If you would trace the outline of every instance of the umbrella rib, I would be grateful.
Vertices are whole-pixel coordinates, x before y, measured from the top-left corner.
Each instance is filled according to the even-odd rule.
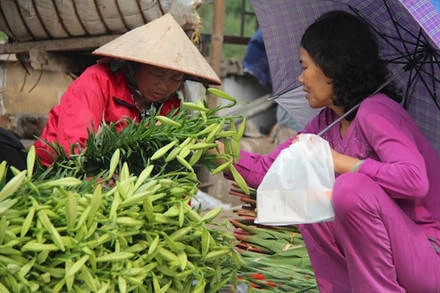
[[[383,33],[376,28],[373,24],[364,17],[363,17],[359,11],[351,6],[348,7],[357,15],[362,18],[379,37],[397,52],[401,56],[386,61],[396,63],[402,63],[394,61],[400,59],[405,58],[407,67],[411,65],[415,65],[413,57],[416,55],[409,50],[408,45],[412,45],[416,47],[415,52],[420,51],[416,48],[422,48],[422,51],[426,50],[427,47],[429,47],[425,36],[422,32],[421,27],[417,35],[413,33],[396,21],[392,14],[391,9],[387,1],[383,0],[384,5],[392,23],[395,31],[398,36],[394,36]],[[404,31],[409,35],[417,41],[411,41],[403,38],[402,31]],[[403,45],[404,52],[399,48],[392,42],[393,40],[398,41]]]
[[[427,53],[426,47],[422,47],[424,48],[419,52],[419,50],[416,50],[420,47],[418,45],[420,42],[422,33],[420,28],[417,39],[416,46],[415,50],[410,54],[411,56],[408,61],[408,64],[404,67],[406,67],[408,71],[411,68],[415,68],[419,61],[423,56],[423,62],[426,61]]]
[[[440,81],[434,74],[435,71],[433,65],[434,62],[432,60],[428,60],[428,58],[433,59],[435,60],[438,66],[440,66],[438,62],[436,51],[430,46],[426,43],[422,41],[421,42],[422,35],[424,38],[424,34],[420,28],[419,33],[417,40],[419,44],[420,41],[423,45],[421,46],[420,47],[417,43],[415,47],[420,49],[413,52],[415,53],[412,55],[416,57],[412,60],[414,66],[419,65],[418,70],[429,76],[433,79],[433,82],[438,82]],[[422,66],[420,65],[425,65],[427,64],[431,64],[431,72],[429,72]],[[419,62],[417,57],[421,54],[424,56],[423,61]]]
[[[409,98],[408,100],[409,93],[409,89],[410,89],[412,84],[414,84],[416,79],[418,79],[425,87],[428,93],[433,101],[436,105],[439,110],[440,110],[440,105],[437,99],[435,83],[435,79],[432,79],[433,85],[433,90],[429,87],[427,82],[421,73],[424,72],[422,65],[423,65],[423,62],[418,64],[418,66],[414,66],[415,74],[413,78],[411,78],[413,71],[410,71],[410,75],[408,83],[408,88],[407,86],[406,91],[404,99],[404,107],[406,110],[409,105]],[[424,61],[428,58],[430,57],[426,54],[424,57]]]
[[[403,99],[403,106],[406,110],[408,108],[409,104],[409,95],[411,86],[413,85],[418,76],[418,74],[413,74],[414,72],[415,71],[411,70],[410,69],[407,84],[407,85]],[[415,65],[414,67],[411,69],[415,69]]]
[[[424,50],[424,58],[422,62],[417,62],[413,65],[416,70],[416,73],[421,81],[425,87],[431,98],[436,105],[440,111],[440,105],[437,97],[436,82],[439,82],[439,79],[435,76],[434,71],[435,73],[434,63],[430,60],[427,59],[433,59],[438,62],[436,52],[432,47],[427,46],[423,48]],[[428,84],[428,83],[425,79],[423,73],[431,77],[432,87],[432,91]],[[422,66],[427,64],[431,64],[431,73]],[[419,40],[421,35],[424,35],[420,29],[419,34]],[[437,67],[440,68],[440,66],[437,62]]]
[[[437,105],[437,108],[440,109],[440,106],[437,99],[437,94],[436,83],[434,78],[431,79],[432,84],[433,94],[432,96],[436,105]],[[434,72],[435,68],[434,70],[434,65],[435,64],[431,63],[430,62],[431,72]]]
[[[419,31],[416,36],[416,34],[409,30],[404,26],[396,21],[391,17],[394,26],[396,31],[399,35],[399,38],[394,38],[395,39],[402,41],[403,42],[401,43],[414,45],[418,47],[426,47],[428,43],[426,37],[422,32],[422,30],[419,26]],[[416,39],[416,42],[411,41],[407,39],[403,39],[401,32],[402,30],[404,31],[413,38]],[[423,45],[418,45],[421,43]],[[391,35],[390,38],[393,38]],[[423,36],[423,41],[422,39]]]
[[[440,79],[434,74],[435,70],[435,69],[434,65],[437,63],[428,61],[425,63],[421,65],[431,65],[431,71],[426,70],[424,67],[421,67],[419,70],[426,75],[428,75],[431,79],[432,77],[433,82],[440,83]],[[438,68],[440,65],[438,64],[437,65]]]
[[[403,55],[403,52],[388,39],[393,39],[393,36],[388,36],[384,33],[380,32],[375,26],[364,17],[363,16],[359,11],[351,6],[348,7],[358,16],[361,17],[368,26],[384,41],[390,46],[398,53]],[[397,38],[394,38],[394,39],[396,39],[397,41]]]
[[[408,53],[406,54],[402,54],[392,57],[394,58],[383,59],[389,63],[400,64],[408,64],[408,60],[410,60],[410,56],[414,54],[412,53]],[[421,50],[420,53],[422,52]],[[399,61],[402,60],[404,61]],[[417,53],[419,53],[418,51]]]
[[[410,70],[408,81],[404,98],[404,107],[407,108],[409,104],[410,87],[418,80],[424,85],[427,91],[439,110],[440,106],[436,96],[436,88],[435,83],[438,79],[432,74],[434,71],[432,62],[431,65],[431,74],[421,66],[427,64],[429,56],[429,46],[421,28],[419,30],[417,36],[407,29],[395,21],[392,14],[389,6],[385,0],[383,1],[394,27],[399,37],[388,37],[391,39],[400,40],[407,54],[403,54],[387,39],[386,35],[379,32],[376,33],[381,37],[397,51],[403,55],[394,58],[388,62],[400,60],[403,58],[407,60],[407,64],[403,67],[407,70]],[[411,42],[404,40],[400,28],[415,38],[416,42]],[[429,75],[432,79],[432,92],[422,73]],[[408,47],[408,43],[415,46],[415,50],[411,54]],[[423,61],[419,61],[422,55],[423,57]],[[411,70],[415,68],[415,71]],[[373,27],[376,32],[377,30]]]
[[[432,93],[431,91],[427,84],[427,83],[424,82],[424,84],[428,91],[430,92],[431,96],[431,97],[439,110],[440,110],[440,104],[437,98],[437,95],[436,82],[439,82],[434,73],[435,72],[434,63],[430,62],[431,72],[432,73],[425,73],[431,76],[432,86]],[[427,56],[427,58],[430,57],[438,61],[436,54],[431,56]],[[440,66],[437,62],[437,67],[439,67]]]
[[[429,62],[433,64],[433,68],[432,72],[435,72],[434,64],[438,65],[437,66],[437,70],[439,70],[440,72],[440,60],[438,59],[439,55],[437,54],[432,54],[431,57],[433,60]],[[432,74],[437,81],[440,82],[440,80],[434,75],[436,74]]]
[[[400,42],[401,41],[404,48],[407,53],[409,52],[408,47],[407,49],[406,43],[402,40],[404,40],[400,31],[397,21],[396,22],[392,14],[389,6],[386,0],[383,0],[383,2],[386,8],[388,14],[395,29],[395,30],[399,37]]]
[[[392,12],[390,7],[386,0],[383,0],[385,6],[388,14],[392,22],[396,32],[398,33],[399,37],[400,38],[396,38],[396,39],[401,41],[405,48],[407,52],[409,51],[405,44],[409,44],[414,45],[418,48],[420,43],[424,45],[420,46],[421,47],[426,47],[428,42],[427,43],[426,38],[422,31],[420,27],[418,32],[417,35],[401,24],[397,21],[395,19]],[[413,38],[417,40],[415,43],[411,42],[406,39],[404,39],[401,33],[401,30],[405,31],[408,34]],[[421,40],[421,37],[423,37],[424,41]]]
[[[396,21],[394,18],[389,5],[386,0],[382,0],[385,6],[388,14],[399,37],[394,39],[400,40],[404,48],[407,53],[407,56],[411,56],[408,61],[407,67],[415,66],[417,62],[418,48],[422,48],[422,53],[426,56],[427,47],[428,47],[426,39],[420,27],[417,35],[413,33]],[[402,34],[401,29],[407,33],[411,36],[417,41],[411,42],[403,38]],[[411,54],[407,44],[415,45],[415,49]],[[424,37],[425,41],[422,40]]]

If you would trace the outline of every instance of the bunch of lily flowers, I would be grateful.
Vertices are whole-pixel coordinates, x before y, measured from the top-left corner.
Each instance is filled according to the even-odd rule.
[[[257,212],[256,190],[251,188],[248,195],[244,193],[238,186],[233,184],[229,192],[231,195],[239,197],[242,204],[240,208],[234,212],[238,217],[229,219],[233,227],[233,234],[238,242],[236,248],[242,256],[245,264],[240,271],[240,278],[249,284],[254,292],[318,292],[314,275],[311,266],[309,257],[302,237],[297,226],[293,225],[285,226],[267,226],[255,223]]]

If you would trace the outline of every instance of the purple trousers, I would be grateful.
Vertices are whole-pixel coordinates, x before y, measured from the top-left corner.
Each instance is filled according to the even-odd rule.
[[[440,255],[436,253],[435,244],[429,241],[418,225],[410,219],[384,191],[384,190],[369,177],[359,173],[347,173],[339,176],[336,180],[333,191],[333,202],[336,220],[329,222],[299,225],[306,244],[317,281],[320,293],[333,292],[337,293],[352,292],[373,293],[397,292],[420,293],[429,293],[440,292]]]

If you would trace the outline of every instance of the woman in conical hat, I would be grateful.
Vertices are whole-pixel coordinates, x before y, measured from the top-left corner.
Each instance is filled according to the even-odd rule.
[[[120,128],[124,126],[123,122],[124,118],[140,121],[154,107],[161,110],[160,114],[164,115],[179,107],[180,103],[177,93],[184,80],[193,80],[207,84],[220,85],[221,81],[202,55],[169,13],[159,18],[126,33],[95,50],[93,54],[105,57],[100,62],[87,68],[69,87],[62,97],[60,103],[50,110],[47,123],[40,137],[34,144],[36,152],[44,166],[48,166],[54,161],[54,153],[48,143],[58,142],[69,155],[69,146],[76,143],[83,147],[88,135],[88,131],[95,131],[103,121],[107,123],[116,122]]]

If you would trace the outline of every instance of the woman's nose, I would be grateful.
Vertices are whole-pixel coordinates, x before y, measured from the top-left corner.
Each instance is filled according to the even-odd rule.
[[[301,83],[303,83],[303,73],[301,73],[298,77],[298,81]]]
[[[161,78],[159,79],[158,80],[157,85],[160,89],[167,90],[170,84],[170,80],[169,80],[165,78]]]

